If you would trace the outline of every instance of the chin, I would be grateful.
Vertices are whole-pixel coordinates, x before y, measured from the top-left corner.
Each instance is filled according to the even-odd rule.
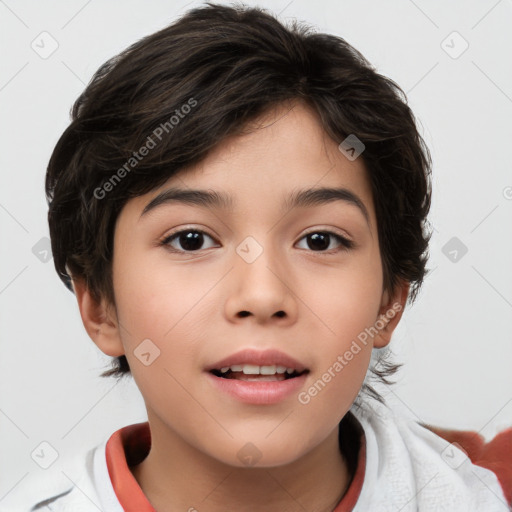
[[[228,446],[224,446],[221,452],[218,451],[218,445],[215,450],[208,452],[212,457],[229,466],[239,468],[265,468],[282,467],[293,463],[306,453],[303,443],[291,442],[287,445],[283,445],[283,437],[276,436],[272,442],[268,439],[263,438],[253,441],[230,442]],[[301,448],[300,453],[297,449],[299,445]],[[292,441],[291,436],[288,436],[288,440]]]

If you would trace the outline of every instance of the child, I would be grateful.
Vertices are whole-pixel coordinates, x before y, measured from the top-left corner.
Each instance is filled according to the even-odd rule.
[[[430,156],[399,86],[376,72],[360,53],[339,37],[315,33],[298,23],[288,28],[260,9],[209,4],[191,11],[170,26],[138,42],[102,66],[73,107],[72,122],[59,140],[49,163],[46,182],[53,255],[59,277],[75,294],[86,331],[99,348],[115,360],[106,376],[132,375],[144,398],[149,421],[118,429],[65,477],[53,475],[31,487],[22,510],[133,512],[216,511],[504,511],[512,501],[512,428],[486,445],[477,434],[434,430],[401,418],[387,408],[367,378],[372,374],[385,382],[394,369],[390,362],[374,362],[372,350],[386,348],[408,302],[414,302],[425,275],[429,235],[424,228],[431,201]]]

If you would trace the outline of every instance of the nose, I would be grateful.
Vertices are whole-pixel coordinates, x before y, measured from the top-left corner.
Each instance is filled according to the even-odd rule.
[[[257,324],[264,324],[270,322],[276,322],[280,325],[292,324],[296,321],[298,307],[296,295],[293,290],[294,286],[292,274],[283,256],[260,244],[264,247],[262,252],[253,260],[244,258],[243,252],[234,254],[234,267],[228,276],[228,284],[229,290],[225,308],[227,317],[232,321],[239,321],[246,317],[252,317]]]

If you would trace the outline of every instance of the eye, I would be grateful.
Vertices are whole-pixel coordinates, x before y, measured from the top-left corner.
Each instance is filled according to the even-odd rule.
[[[330,231],[313,231],[306,234],[301,240],[307,239],[307,245],[315,252],[326,252],[327,249],[329,249],[330,242],[334,239],[342,246],[342,250],[348,250],[353,248],[355,244],[350,240],[342,236]]]
[[[180,252],[184,253],[191,252],[196,252],[202,249],[206,249],[216,246],[202,247],[206,238],[212,240],[214,239],[205,232],[201,230],[189,228],[172,233],[164,238],[159,244],[167,246],[173,252]],[[317,231],[308,232],[301,240],[307,240],[308,248],[316,252],[321,252],[334,251],[330,247],[332,240],[336,241],[341,248],[340,250],[348,250],[353,248],[355,244],[350,240],[336,233],[329,231]],[[175,247],[178,243],[181,247]]]
[[[191,252],[206,248],[202,247],[204,243],[205,237],[213,241],[213,238],[201,230],[195,229],[186,229],[184,230],[178,231],[167,236],[161,241],[161,244],[168,246],[171,251],[176,252]],[[172,243],[177,243],[181,245],[181,248],[176,248]]]

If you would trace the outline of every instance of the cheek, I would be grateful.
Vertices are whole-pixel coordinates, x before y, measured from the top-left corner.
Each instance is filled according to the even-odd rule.
[[[115,288],[122,340],[132,375],[147,403],[153,409],[158,409],[158,404],[171,404],[176,408],[185,407],[190,398],[184,391],[181,383],[187,382],[191,367],[199,360],[200,347],[199,342],[198,329],[204,330],[205,326],[199,327],[196,320],[204,309],[204,304],[201,300],[211,286],[208,282],[200,286],[192,282],[178,269],[163,268],[158,265],[145,265],[132,259],[129,267],[120,257],[118,277]]]
[[[360,297],[356,293],[332,297],[332,302],[324,303],[323,320],[330,327],[324,329],[325,333],[321,338],[315,337],[322,346],[322,352],[318,351],[319,361],[317,373],[330,390],[335,396],[348,398],[355,395],[363,381],[370,361],[373,344],[371,327],[375,324],[376,319],[372,312],[377,306],[369,296]]]
[[[322,390],[326,404],[332,405],[333,401],[349,401],[355,397],[364,379],[370,361],[373,343],[374,326],[377,321],[381,298],[380,272],[375,266],[356,273],[353,268],[339,274],[339,285],[335,285],[330,281],[327,294],[324,286],[309,290],[308,301],[318,318],[317,328],[311,330],[315,333],[314,337],[323,347],[318,351],[319,363],[317,371],[320,381],[317,387]],[[314,396],[316,390],[310,390]]]
[[[129,253],[128,257],[120,257],[116,262],[114,287],[116,295],[118,315],[121,326],[121,336],[127,358],[135,378],[144,389],[149,369],[153,379],[160,375],[156,382],[146,383],[153,388],[163,386],[173,394],[173,380],[169,374],[181,380],[186,379],[190,366],[200,366],[201,345],[204,341],[204,333],[210,331],[212,315],[218,311],[218,304],[213,302],[212,288],[219,279],[214,275],[187,271],[178,265],[171,266],[168,262],[154,261],[149,264]],[[154,353],[159,355],[150,366],[144,366],[137,357],[143,346],[147,346],[152,358]]]
[[[382,297],[381,274],[374,269],[368,268],[358,272],[351,267],[335,275],[329,280],[323,282],[318,286],[310,287],[307,295],[307,303],[319,318],[326,339],[337,339],[340,351],[346,342],[356,337],[366,328],[373,325],[377,319]]]
[[[114,268],[115,281],[114,286],[120,316],[124,321],[128,329],[146,337],[152,336],[161,340],[172,333],[179,325],[201,300],[207,292],[210,285],[208,279],[196,279],[178,265],[171,265],[160,259],[149,260],[132,253],[118,259]]]

